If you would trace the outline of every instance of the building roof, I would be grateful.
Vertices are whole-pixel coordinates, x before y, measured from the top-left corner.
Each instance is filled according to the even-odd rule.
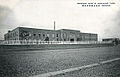
[[[41,30],[54,31],[54,30],[42,29],[34,28],[22,27],[17,27],[19,28],[30,29]],[[60,29],[55,31],[61,31],[62,30],[67,31],[71,31],[80,32],[80,30],[76,30],[68,29]]]
[[[71,31],[80,32],[80,30],[76,30],[68,29],[58,29],[60,30],[67,31]]]
[[[81,34],[91,34],[94,35],[92,34],[98,35],[95,33],[85,33],[81,32]]]
[[[50,31],[54,31],[54,30],[42,29],[34,28],[22,27],[17,27],[19,28],[23,29],[21,28],[25,29],[29,29],[40,30],[45,30]]]

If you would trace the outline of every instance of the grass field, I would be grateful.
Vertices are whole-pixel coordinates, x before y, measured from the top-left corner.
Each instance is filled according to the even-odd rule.
[[[26,51],[22,51],[16,52],[18,51],[12,51],[0,52],[0,77],[26,77],[39,74],[50,72],[61,70],[73,67],[79,67],[85,65],[91,64],[94,63],[111,59],[115,58],[120,57],[120,44],[119,46],[109,47],[104,47],[90,48],[72,49],[49,50],[44,50]]]
[[[120,77],[120,60],[118,61],[116,61],[102,65],[95,67],[91,68],[83,69],[77,71],[69,72],[67,73],[54,76],[51,77]]]

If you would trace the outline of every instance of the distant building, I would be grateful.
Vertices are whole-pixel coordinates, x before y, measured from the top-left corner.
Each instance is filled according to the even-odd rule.
[[[17,28],[11,31],[7,31],[9,32],[5,34],[4,37],[5,40],[33,40],[48,41],[98,41],[98,36],[97,34],[89,33],[83,33],[78,30],[63,29],[57,30],[53,30],[41,29],[31,28],[21,27],[17,27]]]
[[[105,38],[101,40],[106,42],[110,41],[117,45],[118,43],[119,45],[119,40],[120,42],[119,38]]]

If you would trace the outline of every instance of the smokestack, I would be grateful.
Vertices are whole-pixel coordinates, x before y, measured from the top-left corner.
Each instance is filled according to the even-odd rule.
[[[56,24],[54,20],[54,22],[54,32],[55,30],[55,26]]]

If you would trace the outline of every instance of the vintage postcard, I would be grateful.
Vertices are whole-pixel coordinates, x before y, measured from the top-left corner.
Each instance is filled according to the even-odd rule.
[[[0,77],[119,77],[120,75],[120,0],[0,0]]]

